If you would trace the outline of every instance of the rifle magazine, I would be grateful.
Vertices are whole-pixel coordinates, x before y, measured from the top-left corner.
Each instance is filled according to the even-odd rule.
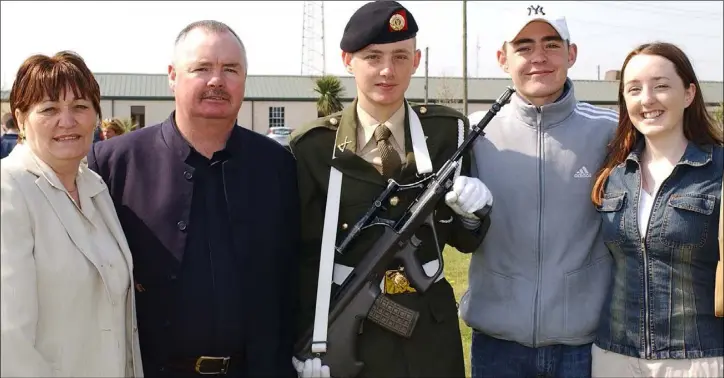
[[[384,294],[377,296],[366,318],[380,326],[405,338],[410,338],[413,332],[419,317],[419,313],[400,304],[392,300]]]

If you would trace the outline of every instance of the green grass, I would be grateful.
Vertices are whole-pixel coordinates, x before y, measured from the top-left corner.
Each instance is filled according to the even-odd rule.
[[[444,273],[446,278],[450,283],[453,288],[458,304],[468,285],[468,269],[470,261],[470,254],[463,254],[451,247],[447,246],[443,252],[444,264]],[[467,378],[471,376],[470,363],[471,329],[460,318],[459,320],[462,339],[466,373]]]

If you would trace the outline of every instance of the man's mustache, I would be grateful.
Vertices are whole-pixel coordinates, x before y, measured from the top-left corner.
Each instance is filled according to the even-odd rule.
[[[226,92],[222,90],[209,90],[211,91],[204,92],[202,96],[202,99],[211,98],[221,98],[225,100],[229,100],[231,96]]]

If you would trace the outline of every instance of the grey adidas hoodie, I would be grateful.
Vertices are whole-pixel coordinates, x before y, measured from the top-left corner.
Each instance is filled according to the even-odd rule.
[[[582,345],[593,341],[603,303],[609,287],[612,260],[600,234],[601,220],[590,198],[594,177],[604,160],[607,145],[613,136],[618,116],[614,111],[578,102],[575,98],[572,82],[568,79],[566,93],[555,103],[537,108],[515,94],[485,129],[486,137],[477,139],[473,152],[478,176],[489,188],[494,198],[490,229],[480,248],[473,253],[469,270],[469,288],[461,300],[460,309],[464,321],[472,328],[491,336],[533,347],[557,344]],[[471,125],[480,121],[485,112],[470,114]]]

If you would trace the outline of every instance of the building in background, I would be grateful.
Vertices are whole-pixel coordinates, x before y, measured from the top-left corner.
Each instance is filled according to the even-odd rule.
[[[239,125],[263,134],[268,132],[269,127],[289,127],[293,129],[317,117],[315,84],[314,77],[297,76],[250,75],[247,79],[245,100],[239,113],[238,120]],[[141,127],[159,123],[166,119],[174,108],[173,95],[169,88],[167,74],[158,74],[95,73],[101,89],[101,105],[104,118],[130,118]],[[428,89],[426,94],[424,77],[414,76],[406,96],[411,102],[424,104],[426,97],[429,103],[441,103],[462,109],[462,79],[453,77],[428,77]],[[480,110],[487,110],[495,100],[512,82],[506,78],[470,78],[468,86],[468,107],[470,113]],[[574,80],[576,96],[580,101],[617,110],[616,101],[618,80]],[[703,96],[711,112],[723,101],[723,82],[701,82]],[[355,81],[350,75],[339,77],[345,89],[341,99],[344,105],[351,103],[356,93]],[[0,113],[9,112],[8,91],[3,91],[0,95],[2,109]],[[618,78],[613,71],[605,75],[609,79]]]

